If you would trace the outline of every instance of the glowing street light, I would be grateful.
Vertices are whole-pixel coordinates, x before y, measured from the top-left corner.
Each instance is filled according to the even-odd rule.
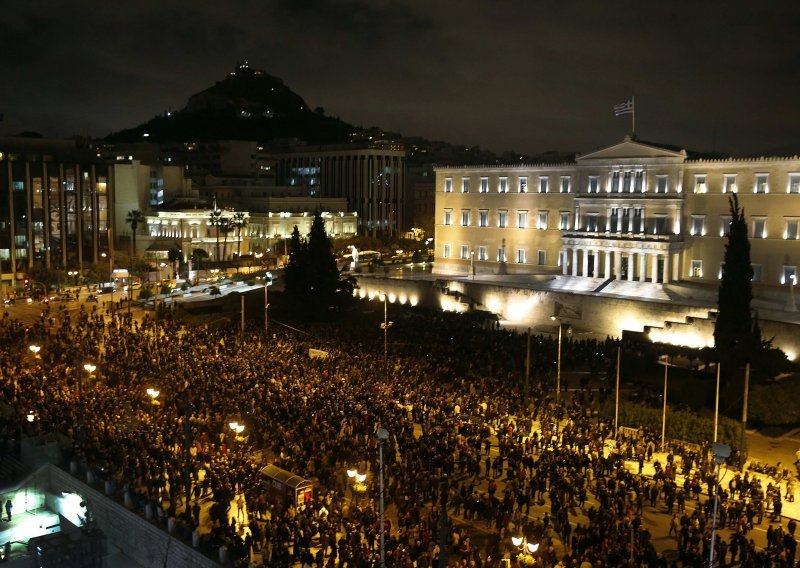
[[[235,432],[235,440],[239,441],[243,441],[244,437],[241,435],[245,428],[245,425],[234,421],[229,423],[229,428]]]
[[[33,353],[34,357],[39,358],[39,353],[41,349],[41,346],[34,344],[29,345],[29,350]]]
[[[365,481],[367,477],[367,474],[360,474],[357,470],[353,469],[348,469],[347,474],[349,478],[353,479],[353,491],[358,494],[362,494],[366,492],[367,488]]]
[[[90,375],[94,373],[97,368],[96,365],[90,363],[86,363],[85,365],[84,363],[84,368]]]
[[[146,393],[151,397],[151,401],[153,405],[159,405],[157,398],[161,392],[157,390],[152,388],[147,388]]]
[[[532,566],[535,562],[534,554],[536,553],[539,547],[539,543],[529,543],[525,537],[511,537],[512,544],[522,552],[518,557],[519,562],[523,565]]]

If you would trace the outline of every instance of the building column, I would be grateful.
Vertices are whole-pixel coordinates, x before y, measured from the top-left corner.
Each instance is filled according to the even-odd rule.
[[[600,251],[596,250],[592,252],[593,257],[592,278],[599,278],[599,265]]]
[[[568,249],[562,249],[561,253],[562,273],[564,275],[568,275]]]
[[[611,251],[605,249],[604,253],[604,272],[603,276],[607,279],[611,277]]]
[[[664,256],[664,274],[663,283],[668,284],[670,281],[671,259],[671,255],[668,251]]]
[[[646,263],[647,253],[639,253],[639,275],[638,282],[646,282]]]
[[[589,255],[591,254],[590,251],[584,250],[582,256],[582,270],[581,275],[585,277],[589,276],[588,271],[588,263]]]
[[[628,254],[628,264],[627,281],[633,281],[634,279],[635,268],[634,253],[632,252]]]
[[[652,282],[657,284],[658,280],[658,275],[657,271],[658,265],[658,261],[659,255],[654,253],[654,254],[650,255],[652,256]]]
[[[680,264],[681,256],[681,252],[677,252],[672,255],[673,266],[672,271],[672,275],[673,281],[680,281],[681,277],[681,262]]]
[[[614,274],[615,278],[620,279],[621,275],[621,253],[615,249],[614,254]]]
[[[577,276],[578,262],[578,250],[577,248],[573,248],[572,253],[572,276]]]

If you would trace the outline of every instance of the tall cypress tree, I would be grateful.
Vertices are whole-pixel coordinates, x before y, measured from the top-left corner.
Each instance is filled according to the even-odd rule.
[[[714,337],[720,360],[725,360],[732,356],[747,355],[754,345],[751,311],[753,269],[750,260],[750,246],[744,210],[739,208],[737,195],[733,193],[729,198],[731,218],[718,297],[718,314],[715,324]]]

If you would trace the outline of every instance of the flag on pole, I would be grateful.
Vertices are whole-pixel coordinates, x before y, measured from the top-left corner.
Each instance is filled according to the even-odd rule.
[[[622,103],[616,104],[613,106],[613,110],[616,117],[620,116],[634,113],[634,102],[633,98],[632,98]]]

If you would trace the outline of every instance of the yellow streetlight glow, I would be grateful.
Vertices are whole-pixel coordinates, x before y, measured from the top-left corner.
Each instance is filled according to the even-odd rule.
[[[91,374],[92,373],[97,369],[96,365],[90,363],[86,363],[85,365],[84,363],[84,369]]]
[[[29,350],[37,356],[41,349],[41,346],[33,344],[29,346]]]

